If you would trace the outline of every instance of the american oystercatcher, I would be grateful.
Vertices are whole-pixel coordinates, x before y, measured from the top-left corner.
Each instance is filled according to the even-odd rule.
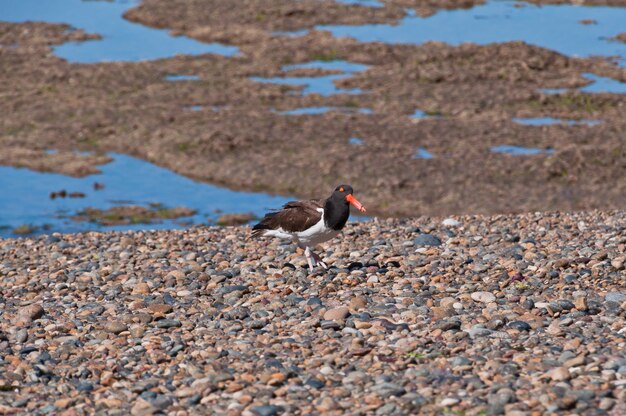
[[[268,213],[260,222],[253,227],[252,237],[268,236],[291,240],[304,250],[310,272],[315,265],[320,265],[325,269],[329,268],[313,250],[315,246],[331,239],[337,235],[345,225],[349,217],[351,204],[361,212],[365,213],[366,209],[353,195],[353,188],[348,185],[340,185],[334,191],[330,197],[324,200],[316,200],[294,201],[286,203],[282,209]]]

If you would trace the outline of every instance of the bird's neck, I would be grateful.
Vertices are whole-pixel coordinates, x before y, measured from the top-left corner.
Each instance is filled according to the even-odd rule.
[[[338,231],[342,229],[346,223],[349,217],[349,205],[340,201],[335,201],[331,199],[328,199],[325,204],[324,209],[324,221],[326,226],[334,230]]]

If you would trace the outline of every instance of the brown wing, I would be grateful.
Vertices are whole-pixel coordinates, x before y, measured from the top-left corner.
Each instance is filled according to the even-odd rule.
[[[323,200],[309,200],[307,201],[295,201],[289,202],[280,210],[266,214],[264,218],[257,224],[253,228],[252,236],[254,237],[262,235],[264,230],[274,230],[280,228],[288,232],[300,232],[309,228],[321,220],[321,212],[318,211],[318,208],[323,208]]]

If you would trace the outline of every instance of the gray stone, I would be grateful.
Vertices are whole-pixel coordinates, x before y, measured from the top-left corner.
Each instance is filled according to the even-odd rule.
[[[532,329],[530,325],[526,322],[525,321],[517,320],[518,321],[513,321],[509,322],[508,327],[515,329],[519,331],[529,331]]]
[[[497,297],[493,294],[489,292],[484,291],[480,291],[478,292],[474,292],[471,294],[471,298],[476,302],[485,303],[490,303],[495,301]]]
[[[626,301],[626,294],[619,292],[608,292],[605,297],[605,301],[609,302],[613,302],[620,303]]]
[[[388,398],[394,396],[403,396],[406,392],[403,387],[393,383],[386,382],[384,383],[378,384],[372,387],[371,390],[376,393],[382,398]]]
[[[420,234],[420,235],[413,239],[413,241],[414,245],[419,246],[439,246],[442,244],[441,240],[437,237],[433,235],[429,234]]]
[[[159,328],[165,328],[180,327],[183,325],[180,321],[172,319],[163,319],[158,321],[157,320],[156,326]]]
[[[261,406],[257,406],[250,409],[252,413],[258,416],[275,416],[280,414],[284,412],[284,408],[282,406],[270,405],[263,405]]]

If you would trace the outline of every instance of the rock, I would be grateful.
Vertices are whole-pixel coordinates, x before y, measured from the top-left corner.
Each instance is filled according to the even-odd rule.
[[[625,261],[620,259],[616,259],[612,261],[611,260],[611,265],[614,269],[619,271],[620,270],[624,269],[625,265]]]
[[[626,301],[626,295],[625,293],[617,292],[610,292],[605,295],[605,301],[608,302],[612,302],[621,303],[625,301]]]
[[[441,240],[437,237],[433,235],[429,234],[421,234],[414,238],[413,241],[414,245],[422,247],[425,246],[439,246],[442,244]]]
[[[375,385],[371,388],[372,392],[377,393],[381,398],[385,399],[394,396],[401,396],[405,394],[406,390],[402,387],[396,384],[386,382],[381,384]]]
[[[118,321],[110,321],[105,324],[104,328],[106,331],[117,335],[118,334],[128,329],[127,325],[122,322]]]
[[[182,325],[183,324],[179,321],[174,319],[164,319],[157,321],[156,326],[159,328],[164,328],[164,329],[168,328],[181,327]]]
[[[164,304],[152,304],[147,307],[147,308],[150,312],[156,315],[160,315],[162,316],[170,313],[174,310],[173,309],[172,305]]]
[[[477,302],[488,304],[487,303],[495,302],[496,298],[496,296],[489,292],[482,291],[478,292],[473,292],[471,295],[471,299]]]
[[[257,406],[250,409],[253,414],[257,416],[275,416],[283,413],[286,410],[282,406],[270,405],[264,405],[260,406]]]
[[[305,385],[309,386],[312,388],[316,389],[320,389],[324,387],[325,385],[326,384],[322,381],[314,377],[312,377],[305,382]]]
[[[461,223],[458,221],[452,218],[447,218],[442,221],[442,225],[449,227],[456,227],[460,225]]]
[[[150,292],[150,288],[148,284],[144,282],[139,282],[133,289],[133,294],[149,294]]]
[[[329,310],[324,313],[324,319],[327,320],[338,321],[343,320],[348,317],[350,313],[348,307],[343,306],[341,307],[334,308]]]
[[[147,401],[142,398],[138,398],[135,402],[131,409],[131,414],[134,416],[143,416],[156,414],[155,413],[159,410],[154,407]]]
[[[332,320],[323,320],[320,322],[320,326],[323,330],[327,329],[330,329],[337,330],[342,328],[342,325],[336,321]]]
[[[442,331],[455,330],[459,330],[461,327],[461,322],[458,320],[452,319],[448,319],[450,320],[442,320],[438,322],[435,326],[435,328],[441,329]]]
[[[547,376],[554,381],[565,381],[570,379],[570,374],[568,369],[564,367],[557,367],[547,372]]]
[[[349,307],[349,309],[354,311],[358,311],[367,307],[367,301],[362,297],[355,297],[350,300]]]
[[[567,268],[570,264],[570,260],[568,259],[562,258],[555,261],[554,266],[557,268]]]
[[[455,398],[444,398],[439,404],[440,407],[448,407],[453,406],[459,403],[461,401]]]
[[[509,322],[508,327],[515,329],[519,331],[529,331],[532,329],[530,325],[526,322],[518,320],[517,321],[513,321]]]
[[[18,330],[15,336],[15,339],[17,343],[23,343],[27,341],[28,337],[28,332],[26,329],[22,328],[23,329]]]
[[[20,309],[18,313],[19,318],[29,321],[33,321],[39,319],[44,315],[45,311],[41,305],[37,304],[31,304]]]
[[[580,311],[585,311],[588,309],[588,305],[586,296],[581,296],[576,298],[574,304],[576,309]]]
[[[585,357],[582,353],[581,355],[575,357],[568,360],[564,362],[563,366],[566,368],[578,367],[584,365],[586,360],[585,361]]]

